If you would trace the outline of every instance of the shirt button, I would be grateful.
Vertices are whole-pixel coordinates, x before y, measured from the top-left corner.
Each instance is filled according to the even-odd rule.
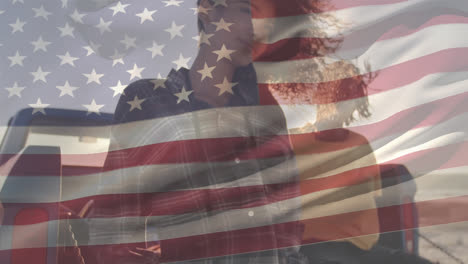
[[[236,164],[239,164],[240,163],[240,159],[239,158],[235,158],[235,160],[234,160]]]
[[[253,217],[254,216],[254,212],[253,211],[249,211],[248,214],[249,217]]]

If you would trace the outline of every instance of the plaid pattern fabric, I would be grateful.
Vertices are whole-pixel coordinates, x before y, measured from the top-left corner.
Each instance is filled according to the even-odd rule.
[[[138,81],[127,87],[116,108],[115,123],[119,124],[145,120],[166,118],[166,122],[154,122],[154,126],[149,125],[140,135],[134,135],[130,138],[139,142],[126,143],[132,145],[146,145],[145,140],[157,137],[165,138],[161,144],[142,154],[141,149],[129,150],[125,155],[109,153],[106,167],[126,168],[135,158],[142,164],[153,164],[159,159],[177,151],[176,159],[171,162],[179,164],[171,168],[165,163],[166,169],[141,168],[140,173],[146,179],[153,177],[155,184],[151,192],[175,192],[174,199],[159,200],[157,195],[130,204],[124,201],[124,195],[119,205],[122,211],[133,211],[132,215],[148,215],[146,223],[121,220],[118,230],[91,222],[91,240],[100,240],[117,232],[131,236],[136,231],[145,232],[147,238],[163,238],[177,229],[185,229],[183,233],[208,234],[218,231],[217,235],[206,237],[206,246],[182,243],[162,243],[162,256],[166,259],[184,259],[184,254],[196,248],[205,251],[200,255],[213,256],[217,250],[209,245],[214,242],[227,243],[230,252],[245,252],[245,241],[257,241],[259,246],[263,246],[264,241],[272,241],[274,250],[208,260],[221,263],[278,263],[294,250],[275,250],[283,245],[299,245],[301,237],[301,229],[299,223],[281,227],[274,224],[299,221],[299,190],[296,166],[287,131],[285,120],[280,107],[271,105],[270,114],[266,116],[252,109],[247,112],[244,106],[257,104],[255,74],[250,66],[238,72],[241,85],[235,89],[228,106],[214,108],[190,94],[187,101],[177,103],[176,94],[184,90],[192,92],[187,69],[172,70],[163,86],[155,88],[155,81],[147,79]],[[128,140],[126,133],[115,129],[112,133],[111,149],[120,149],[119,140]],[[228,131],[234,142],[223,147],[216,146],[209,139],[223,136]],[[196,152],[202,162],[192,162],[191,141],[185,138],[208,139],[196,147]],[[157,215],[166,209],[183,205],[189,201],[192,207],[181,208],[176,215]],[[142,111],[131,111],[131,105],[127,102],[136,97],[146,103]],[[115,254],[111,250],[98,262],[114,260]],[[127,176],[124,169],[116,172],[124,183]],[[266,227],[250,232],[237,232],[251,227]],[[149,185],[148,179],[130,184]],[[104,218],[107,212],[93,212]],[[183,142],[172,148],[170,142]],[[203,190],[199,192],[183,192],[188,190]],[[265,157],[256,159],[257,154]],[[237,143],[236,138],[244,138]],[[285,201],[282,203],[272,203],[276,201]]]

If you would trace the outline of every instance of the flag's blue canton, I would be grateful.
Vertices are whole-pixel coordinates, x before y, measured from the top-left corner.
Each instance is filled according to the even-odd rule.
[[[182,68],[178,71],[172,70],[163,85],[159,86],[155,84],[154,79],[144,79],[133,83],[127,87],[119,102],[115,112],[115,122],[120,123],[170,116],[200,110],[208,109],[214,107],[207,103],[196,98],[191,87],[187,68]],[[252,65],[238,69],[234,76],[234,81],[240,83],[232,88],[233,92],[226,107],[246,106],[259,105],[259,98],[255,72]],[[182,100],[176,95],[182,92],[188,93],[186,100]],[[134,101],[139,103],[133,105],[129,103]]]
[[[10,117],[22,109],[31,107],[35,109],[33,116],[48,115],[48,109],[59,108],[82,110],[86,116],[91,118],[103,113],[113,113],[119,98],[126,86],[139,79],[148,78],[165,78],[171,69],[181,66],[175,63],[181,56],[186,59],[190,58],[185,67],[190,67],[197,51],[197,31],[195,1],[109,0],[37,0],[33,1],[11,0],[0,1],[0,74],[0,100],[2,107],[0,114],[0,126],[6,125]]]

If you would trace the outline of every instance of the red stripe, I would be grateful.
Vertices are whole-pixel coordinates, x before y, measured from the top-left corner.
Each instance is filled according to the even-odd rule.
[[[111,152],[110,155],[114,155],[120,159],[125,156],[125,167],[129,167],[156,164],[217,161],[233,161],[236,157],[235,153],[229,156],[224,155],[226,149],[234,149],[239,146],[249,146],[248,139],[238,138],[227,138],[225,139],[203,139],[173,142],[157,144],[119,151]],[[431,126],[459,115],[459,114],[467,112],[467,106],[464,102],[468,99],[468,92],[462,94],[456,95],[408,109],[398,113],[384,121],[373,124],[352,128],[352,130],[362,135],[370,142],[389,135],[401,134],[412,129]],[[246,147],[247,152],[240,153],[236,156],[243,160],[269,158],[284,154],[281,148],[287,144],[283,143],[287,141],[289,136],[275,136],[267,143],[260,148],[250,147]],[[349,144],[343,144],[337,147],[332,144],[327,149],[317,150],[322,153],[359,145],[364,142],[352,142]],[[314,133],[303,135],[290,135],[292,141],[307,141],[306,137],[315,137]],[[147,157],[151,155],[158,148],[172,150],[167,155],[162,153],[148,161]],[[105,168],[106,171],[123,168],[123,164],[115,164]],[[199,155],[199,149],[206,149],[212,158],[208,159],[204,156]],[[316,153],[314,149],[311,153]],[[180,160],[182,156],[185,160]]]
[[[70,218],[77,218],[77,214],[88,201],[93,200],[93,210],[101,211],[105,211],[107,215],[92,215],[93,218],[108,217],[114,217],[160,215],[170,215],[222,210],[224,211],[261,206],[299,196],[298,195],[297,183],[284,183],[282,184],[277,184],[241,187],[193,190],[151,193],[121,194],[112,194],[86,197],[79,199],[54,203],[4,203],[5,211],[5,216],[4,225],[11,225],[11,218],[15,213],[23,208],[42,208],[47,211],[61,211],[52,220]],[[36,221],[32,219],[27,224],[45,222],[40,220]],[[68,211],[76,213],[71,216],[67,215]],[[14,223],[19,226],[22,223]]]
[[[215,162],[258,159],[280,157],[285,155],[289,144],[289,138],[287,135],[279,136],[264,136],[260,138],[250,137],[213,138],[175,141],[155,144],[109,152],[108,161],[106,165],[101,171],[107,171],[131,167],[155,164],[176,164],[198,162]],[[5,167],[2,175],[27,176],[59,176],[62,171],[50,170],[47,164],[54,163],[60,158],[60,155],[43,154],[23,154],[19,162],[9,174]],[[82,164],[87,160],[92,161],[97,159],[101,160],[106,157],[108,153],[85,154],[61,154],[68,160],[77,160]],[[0,156],[4,161],[15,156],[12,154],[5,154]],[[70,175],[80,175],[80,169],[69,171]],[[257,140],[261,140],[264,143],[256,147]],[[90,173],[89,168],[84,168],[84,173]],[[62,176],[69,176],[65,170]],[[200,150],[203,150],[204,155],[200,155]]]
[[[452,144],[441,147],[417,151],[389,161],[379,164],[400,164],[405,166],[415,173],[416,173],[415,177],[419,176],[418,174],[439,170],[459,167],[468,165],[467,156],[468,158],[468,142]],[[301,182],[301,195],[333,188],[345,187],[350,186],[364,182],[372,177],[375,177],[376,167],[374,166],[368,166],[322,178],[305,180]]]
[[[468,112],[468,105],[465,103],[468,99],[468,92],[463,93],[428,103],[399,112],[380,122],[351,128],[352,131],[362,135],[370,142],[392,135],[397,136],[413,129],[428,127],[434,126],[448,120]]]
[[[162,250],[162,262],[178,261],[243,253],[297,245],[297,241],[284,239],[294,237],[291,233],[298,226],[296,222],[290,222],[271,226],[224,232],[165,240],[161,242]],[[468,221],[468,212],[465,208],[468,201],[468,196],[460,196],[458,197],[440,199],[415,203],[420,219],[419,227],[424,227]],[[81,246],[87,264],[102,263],[119,263],[130,258],[128,250],[138,247],[145,247],[145,243],[133,243],[129,244],[89,246]],[[386,225],[382,226],[380,232],[388,232],[401,230],[405,228],[414,228],[418,226],[402,226],[400,216],[394,213],[401,205],[379,208],[379,216],[387,219]],[[328,221],[338,221],[335,219],[345,219],[353,217],[361,211],[299,221],[299,225],[304,224],[312,226]],[[20,249],[0,251],[0,255],[3,259],[7,259],[10,252],[21,252]],[[272,227],[276,233],[276,239],[264,239],[270,233]],[[301,244],[308,244],[322,241],[307,240]],[[337,234],[332,240],[347,238]],[[35,263],[37,259],[29,261],[17,264],[24,264]],[[94,256],[100,256],[100,259],[95,259]],[[365,211],[374,211],[374,209]],[[368,235],[363,233],[359,235]]]
[[[16,264],[29,263],[27,262],[32,259],[35,261],[31,263],[45,264],[47,255],[47,247],[48,233],[48,229],[40,229],[26,237],[17,235],[17,230],[13,229],[12,248],[32,247],[13,251],[11,255],[11,264]],[[21,210],[15,217],[15,225],[30,225],[39,222],[46,222],[50,219],[47,211],[42,208],[26,208]]]
[[[354,32],[348,35],[344,39],[336,38],[300,38],[296,37],[284,39],[273,43],[254,43],[252,55],[255,62],[275,62],[291,60],[311,59],[320,56],[326,56],[336,51],[332,48],[340,44],[339,52],[345,52],[349,50],[358,49],[371,46],[380,41],[404,37],[420,31],[426,28],[433,26],[459,23],[464,24],[468,23],[468,17],[453,15],[442,15],[432,18],[416,28],[411,28],[404,24],[398,23],[394,27],[388,28],[390,26],[394,26],[385,21],[381,22],[383,26],[378,26]]]
[[[452,15],[442,15],[432,18],[428,21],[421,25],[416,28],[412,28],[405,24],[401,24],[397,26],[386,32],[377,40],[379,41],[407,36],[422,30],[422,29],[427,28],[432,26],[448,24],[455,24],[457,23],[464,24],[468,23],[468,17],[464,16]]]
[[[286,140],[291,139],[298,146],[302,145],[307,146],[308,141],[314,139],[316,133],[309,133],[286,136],[270,136],[271,140],[261,148],[251,146],[252,138],[232,138],[202,139],[162,143],[129,149],[110,152],[110,157],[115,157],[115,162],[110,162],[102,171],[107,171],[145,165],[196,162],[234,161],[236,157],[243,160],[269,158],[284,155],[282,147],[287,146]],[[363,136],[370,142],[392,135],[402,134],[413,129],[432,126],[467,112],[468,105],[464,103],[468,100],[468,92],[467,92],[404,110],[380,122],[351,128],[351,130]],[[37,176],[41,175],[58,176],[58,172],[38,170],[36,165],[42,165],[47,168],[46,164],[57,161],[57,155],[37,154],[22,155],[27,166],[20,166],[9,175],[16,176]],[[337,145],[331,144],[325,149],[312,149],[307,153],[323,153],[360,145],[366,142],[351,142]],[[95,154],[62,154],[69,160],[89,160],[102,159],[108,153],[99,153]],[[91,173],[89,168],[78,169],[70,171],[63,171],[62,176],[75,176]],[[209,160],[205,155],[199,155],[199,149],[206,149],[210,156]],[[231,155],[226,154],[226,149],[234,150],[241,146],[237,154],[233,150]],[[158,155],[148,159],[152,155],[159,151]],[[126,163],[119,163],[122,159]],[[13,155],[5,155],[10,157]]]
[[[44,208],[48,211],[60,209],[59,218],[66,218],[68,210],[78,212],[90,200],[94,200],[93,209],[100,211],[105,211],[107,215],[95,215],[91,217],[114,217],[160,215],[170,215],[221,210],[231,210],[261,206],[306,194],[334,188],[346,187],[363,183],[375,177],[377,168],[373,165],[343,172],[338,174],[322,178],[310,179],[298,183],[276,184],[257,186],[180,191],[153,193],[123,194],[92,196],[74,200],[57,203],[17,204],[5,203],[5,217],[4,224],[10,225],[13,217],[22,208],[29,208],[33,207]],[[418,176],[423,173],[468,165],[468,141],[436,148],[418,151],[381,164],[401,164],[407,167]],[[397,177],[400,175],[388,175],[392,177]],[[51,215],[52,220],[58,219]],[[135,209],[138,204],[138,210]]]
[[[345,0],[335,0],[327,1],[307,0],[303,1],[299,0],[291,0],[287,1],[281,0],[252,0],[252,14],[253,18],[266,18],[301,15],[305,14],[318,13],[330,11],[334,11],[349,8],[363,6],[379,5],[392,4],[407,1],[405,0],[357,0],[353,1]]]
[[[464,142],[451,144],[441,147],[414,152],[384,163],[382,164],[402,164],[406,166],[411,170],[415,170],[420,173],[428,173],[436,170],[447,169],[467,165],[466,161],[466,157],[468,157],[468,142]]]
[[[377,71],[359,76],[364,79],[368,79],[370,75],[376,76],[367,88],[369,95],[377,94],[399,88],[405,85],[415,82],[428,75],[443,72],[447,72],[468,71],[468,48],[455,48],[441,51],[396,65]],[[326,82],[320,84],[318,88],[316,83],[293,83],[271,84],[259,84],[260,102],[261,105],[268,105],[309,104],[324,104],[337,102],[337,100],[331,97],[315,98],[309,99],[311,96],[296,96],[293,102],[291,99],[281,98],[281,91],[289,91],[290,94],[293,90],[298,95],[302,94],[306,95],[316,87],[319,93],[321,89],[328,89],[334,82]],[[348,82],[353,83],[357,77],[352,77],[342,80],[344,86]],[[360,98],[362,94],[350,94],[345,100]],[[273,98],[272,92],[277,95]]]
[[[230,233],[219,233],[202,236],[187,237],[176,239],[162,241],[163,261],[174,261],[217,256],[278,248],[292,246],[296,245],[295,241],[289,241],[285,239],[279,239],[279,241],[268,240],[257,234],[268,231],[266,227],[262,227],[236,231]],[[429,226],[439,224],[446,224],[468,220],[468,211],[464,210],[468,201],[468,196],[443,199],[421,202],[416,203],[421,218],[425,219],[421,226]],[[401,223],[398,215],[389,213],[400,207],[400,205],[386,207],[382,209],[381,215],[389,219],[393,219],[393,225],[387,225],[381,232],[397,231],[402,229]],[[325,222],[335,222],[339,219],[355,218],[355,214],[360,214],[363,212],[354,212],[337,215],[311,219],[301,221],[301,224],[306,224],[312,226]],[[273,226],[278,237],[288,237],[289,233],[296,228],[296,223],[287,223],[283,224],[278,224]],[[331,236],[331,240],[347,238],[337,234],[335,237]],[[321,241],[302,241],[304,243],[323,242]],[[453,212],[450,214],[443,214],[448,211]],[[440,205],[445,205],[447,208],[441,208]],[[367,211],[373,211],[376,209],[366,210]],[[417,226],[412,226],[407,228],[413,228]],[[368,235],[364,233],[360,235]]]

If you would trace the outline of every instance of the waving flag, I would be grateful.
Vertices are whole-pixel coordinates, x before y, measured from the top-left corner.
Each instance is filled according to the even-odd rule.
[[[0,4],[2,73],[0,97],[3,103],[0,122],[4,132],[0,181],[3,220],[0,232],[0,259],[2,263],[150,263],[183,261],[275,263],[305,262],[298,246],[330,241],[346,241],[365,251],[383,240],[381,233],[466,221],[468,217],[463,209],[466,198],[463,178],[466,130],[465,122],[466,42],[464,35],[468,4],[461,0],[423,0],[301,1],[257,0],[155,1],[73,0],[35,1],[9,0]],[[416,233],[405,231],[405,244]],[[416,245],[406,245],[404,249],[415,252]]]

